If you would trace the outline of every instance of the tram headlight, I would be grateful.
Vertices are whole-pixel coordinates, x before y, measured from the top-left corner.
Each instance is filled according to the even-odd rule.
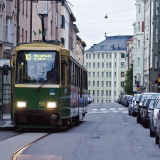
[[[20,108],[26,108],[27,104],[25,101],[17,101],[17,107]]]
[[[47,108],[57,108],[56,102],[47,102]]]

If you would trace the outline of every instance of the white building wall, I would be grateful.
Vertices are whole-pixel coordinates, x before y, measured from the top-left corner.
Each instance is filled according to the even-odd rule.
[[[85,57],[85,65],[88,66],[88,90],[90,90],[90,95],[93,99],[95,104],[96,103],[112,103],[116,101],[119,97],[120,94],[123,93],[123,89],[121,86],[121,82],[124,82],[125,78],[126,77],[121,77],[121,72],[125,72],[125,65],[121,69],[121,62],[123,62],[125,63],[125,58],[121,58],[121,53],[127,54],[126,53],[125,49],[124,51],[120,50],[122,51],[106,52],[85,52],[84,59]],[[104,68],[102,68],[102,63],[104,63]],[[104,77],[102,77],[102,72],[104,72]],[[112,64],[110,69],[109,65],[110,63]],[[106,72],[108,72],[108,77],[106,76]],[[99,86],[97,85],[97,81],[99,81]],[[104,54],[104,58],[102,58],[102,54]],[[95,63],[95,67],[94,69],[93,63]],[[99,72],[99,76],[98,78],[97,72]],[[110,71],[111,73],[111,78],[109,75]],[[93,85],[93,80],[95,83],[94,87]],[[108,86],[106,86],[106,82],[108,82]],[[109,82],[111,82],[111,86],[109,86]],[[106,95],[106,90],[107,92],[108,90],[108,95]],[[95,76],[93,76],[93,71],[95,74]],[[99,91],[99,95],[98,96],[97,91]],[[104,91],[104,93],[102,96],[102,91]],[[115,95],[114,96],[114,91],[117,94]],[[112,57],[110,59],[110,53]],[[97,65],[99,62],[99,68]],[[116,78],[114,74],[114,73],[116,73]],[[102,87],[102,81],[104,85]],[[116,83],[116,86],[114,86],[114,83]],[[94,96],[93,94],[93,90],[95,94]],[[109,95],[110,91],[111,93],[111,95]],[[116,68],[115,65],[115,61],[116,63]],[[107,65],[106,65],[108,62],[108,68]],[[108,53],[108,57],[107,59],[107,55]],[[95,54],[95,59],[94,57]],[[98,57],[99,54],[99,59]],[[116,57],[115,55],[116,53]],[[87,57],[88,55],[88,59]]]
[[[136,4],[135,4],[137,9],[136,10],[136,20],[134,24],[133,23],[134,29],[134,38],[133,36],[134,41],[133,48],[134,46],[133,53],[133,87],[133,91],[136,91],[135,83],[136,79],[138,82],[139,80],[140,86],[143,86],[143,63],[144,47],[144,31],[142,29],[143,26],[142,25],[144,22],[144,4],[143,0],[136,0]]]

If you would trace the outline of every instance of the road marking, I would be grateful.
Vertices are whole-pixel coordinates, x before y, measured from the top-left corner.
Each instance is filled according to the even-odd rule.
[[[119,108],[119,110],[124,110],[124,108]]]
[[[128,111],[122,111],[122,113],[128,113]]]
[[[101,110],[103,111],[107,109],[103,108]]]
[[[93,111],[98,109],[92,109]]]
[[[110,110],[115,110],[115,108],[110,108]]]

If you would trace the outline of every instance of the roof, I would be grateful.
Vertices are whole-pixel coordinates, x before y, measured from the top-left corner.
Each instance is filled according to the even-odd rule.
[[[92,46],[90,46],[92,47],[84,52],[87,52],[102,51],[111,51],[126,50],[126,44],[129,39],[133,38],[134,37],[130,35],[123,35],[119,36],[107,36],[105,40],[97,44],[95,44]]]

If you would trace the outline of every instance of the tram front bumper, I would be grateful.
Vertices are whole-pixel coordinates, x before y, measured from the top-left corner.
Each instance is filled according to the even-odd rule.
[[[15,118],[16,124],[21,124],[26,125],[24,124],[31,125],[60,125],[59,118],[60,120],[59,116],[60,117],[57,111],[57,109],[51,110],[53,109],[47,110],[28,110],[22,109],[24,110],[17,110],[15,114]]]

